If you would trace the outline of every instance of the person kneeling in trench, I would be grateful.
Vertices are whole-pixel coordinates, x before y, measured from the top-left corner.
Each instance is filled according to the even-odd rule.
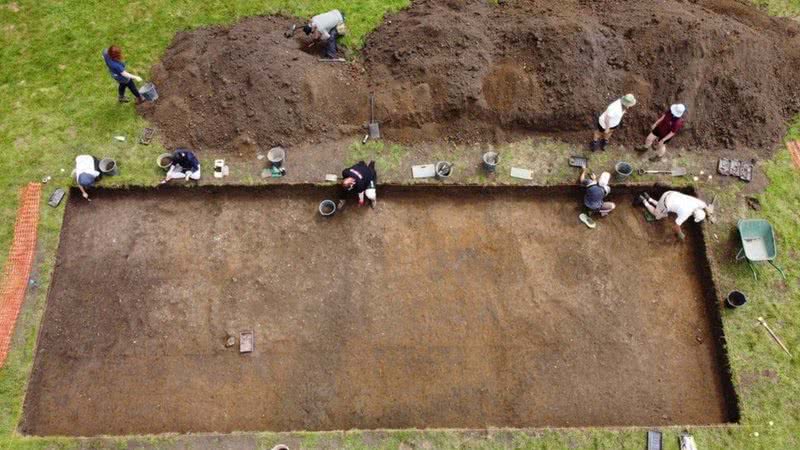
[[[75,160],[75,168],[73,172],[75,176],[78,187],[82,194],[83,198],[91,201],[87,190],[95,184],[101,177],[101,173],[99,170],[99,160],[91,155],[78,155]]]
[[[594,228],[594,222],[588,214],[598,213],[603,217],[608,215],[616,207],[615,203],[604,200],[610,193],[611,189],[609,185],[610,173],[606,172],[601,173],[599,180],[593,173],[587,178],[587,169],[583,168],[579,180],[581,185],[586,187],[586,192],[584,198],[584,205],[588,210],[589,213],[584,213],[580,214],[579,218],[588,228]]]
[[[374,207],[377,201],[376,190],[377,175],[374,161],[370,161],[368,165],[363,161],[359,161],[358,163],[342,172],[343,179],[340,190],[340,199],[338,205],[339,209],[345,207],[347,197],[357,197],[359,206],[365,205],[365,197],[371,202],[371,206]]]
[[[657,201],[650,197],[648,193],[643,193],[639,198],[645,208],[658,220],[668,217],[670,212],[677,215],[673,228],[677,236],[681,240],[685,240],[685,235],[681,228],[682,224],[692,215],[696,223],[702,222],[708,216],[713,218],[714,206],[710,205],[695,197],[687,195],[677,191],[667,191]]]
[[[171,160],[171,164],[164,180],[161,181],[161,185],[173,179],[199,180],[201,176],[201,170],[199,161],[192,151],[184,149],[177,149],[172,155]]]

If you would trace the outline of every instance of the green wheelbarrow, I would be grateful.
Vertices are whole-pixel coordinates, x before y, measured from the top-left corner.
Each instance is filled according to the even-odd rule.
[[[736,260],[746,259],[755,279],[758,280],[756,271],[751,263],[756,262],[766,261],[778,270],[785,281],[786,277],[784,273],[773,261],[777,255],[777,250],[776,243],[772,226],[768,221],[761,219],[742,219],[738,221],[738,229],[741,237],[742,245],[741,250],[737,253]]]

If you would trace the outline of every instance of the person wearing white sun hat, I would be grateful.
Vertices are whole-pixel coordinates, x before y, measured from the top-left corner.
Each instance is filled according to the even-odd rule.
[[[635,105],[636,100],[633,94],[627,94],[611,103],[602,114],[598,117],[596,126],[590,146],[590,151],[604,150],[610,137],[615,129],[621,126],[623,117],[627,109]]]
[[[668,110],[660,116],[658,120],[654,123],[642,149],[645,151],[650,150],[655,143],[656,155],[650,159],[656,161],[663,160],[666,153],[666,143],[681,130],[684,125],[685,121],[683,117],[686,111],[686,106],[682,104],[672,104]]]
[[[708,217],[714,223],[715,197],[710,205],[698,198],[676,191],[667,191],[656,201],[646,192],[641,195],[638,200],[654,217],[657,221],[668,217],[670,213],[675,214],[676,218],[672,225],[677,237],[681,240],[686,239],[681,227],[689,217],[693,217],[695,223],[700,223]]]

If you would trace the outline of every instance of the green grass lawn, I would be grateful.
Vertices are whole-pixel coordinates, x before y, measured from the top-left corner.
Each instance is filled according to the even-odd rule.
[[[133,144],[144,123],[129,105],[116,104],[116,85],[108,75],[99,52],[113,41],[123,46],[130,71],[146,77],[148,68],[160,57],[176,31],[211,24],[230,23],[242,17],[281,11],[304,17],[335,7],[346,11],[349,26],[348,45],[356,49],[385,13],[406,6],[408,0],[292,1],[285,0],[231,1],[59,1],[49,0],[8,2],[0,3],[0,229],[0,265],[4,265],[11,239],[19,187],[48,175],[54,178],[45,188],[46,196],[57,186],[67,185],[75,154],[83,152],[115,157],[124,170],[121,176],[103,182],[119,185],[154,185],[160,176],[151,162],[162,149]],[[790,345],[800,343],[800,295],[797,278],[800,273],[800,178],[784,149],[767,166],[770,185],[760,198],[764,208],[757,216],[769,219],[778,232],[779,260],[791,280],[783,284],[768,266],[760,267],[761,281],[754,282],[745,264],[735,264],[729,252],[735,218],[757,215],[744,207],[740,196],[730,193],[720,197],[728,200],[724,219],[710,228],[721,240],[712,246],[712,255],[720,262],[718,285],[723,293],[734,286],[749,293],[751,305],[733,313],[723,313],[730,357],[742,410],[742,424],[732,428],[692,429],[701,449],[800,448],[800,356],[790,361],[756,324],[756,317],[763,315]],[[35,338],[44,306],[45,294],[54,260],[63,210],[43,206],[40,239],[45,257],[38,269],[40,287],[18,321],[17,338],[4,368],[0,369],[0,448],[35,448],[52,446],[105,445],[126,447],[127,439],[88,442],[66,439],[33,439],[16,434],[27,377],[31,368]],[[379,442],[358,431],[346,434],[300,433],[296,438],[309,447],[333,442],[353,449],[379,445],[391,448],[406,444],[430,444],[437,448],[484,447],[643,449],[643,431],[578,430],[529,433],[511,430],[498,430],[476,435],[450,431],[425,432],[403,431],[389,433]],[[774,14],[800,16],[800,0],[756,0]],[[373,149],[395,163],[403,157],[403,148],[377,146]],[[177,439],[161,438],[130,438],[135,442],[162,448]],[[266,446],[278,439],[271,433],[253,435],[254,442]],[[677,429],[665,433],[667,449],[677,449]],[[800,139],[800,120],[793,125],[788,138]],[[123,144],[115,143],[111,136],[123,133],[129,140]],[[373,147],[355,147],[359,155]]]
[[[795,17],[800,16],[800,0],[754,0],[752,1],[773,15]]]

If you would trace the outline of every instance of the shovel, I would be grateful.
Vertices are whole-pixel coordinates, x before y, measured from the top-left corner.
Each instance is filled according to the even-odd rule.
[[[675,168],[668,170],[651,170],[639,169],[638,173],[639,175],[652,174],[668,174],[674,177],[684,176],[687,174],[687,170],[684,168],[677,167],[679,168]]]
[[[380,131],[378,122],[375,121],[374,112],[374,94],[370,94],[370,106],[371,112],[370,117],[370,121],[368,125],[368,134],[369,138],[374,140],[376,139],[380,139]]]
[[[285,38],[291,38],[294,34],[297,28],[297,26],[296,24],[292,24],[290,28],[284,33]]]

